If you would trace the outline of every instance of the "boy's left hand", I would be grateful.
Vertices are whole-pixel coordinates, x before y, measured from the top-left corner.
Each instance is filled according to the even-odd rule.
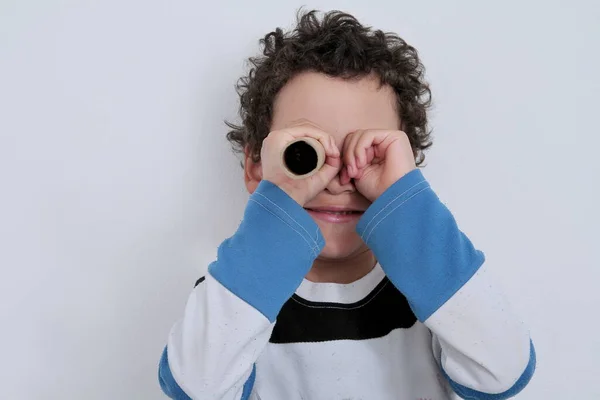
[[[345,165],[342,169],[340,177],[342,185],[353,179],[357,190],[364,196],[372,202],[399,179],[416,168],[415,159],[408,137],[403,131],[395,130],[361,130],[350,133],[345,139],[342,154]]]

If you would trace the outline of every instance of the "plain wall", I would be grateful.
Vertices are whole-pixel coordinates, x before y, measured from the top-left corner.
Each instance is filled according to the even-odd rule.
[[[461,227],[493,263],[509,297],[530,326],[538,354],[538,369],[531,383],[518,399],[600,399],[598,322],[600,268],[598,127],[600,80],[600,6],[594,1],[419,2],[415,1],[220,1],[216,2],[140,0],[70,1],[0,0],[0,344],[0,399],[161,399],[156,368],[170,328],[181,315],[190,289],[215,255],[218,244],[236,230],[247,198],[238,161],[229,151],[223,120],[237,118],[237,99],[233,85],[245,69],[245,58],[258,52],[258,38],[278,26],[291,27],[298,7],[347,10],[366,24],[396,32],[418,48],[427,68],[436,104],[431,114],[435,140],[424,171],[439,196],[449,205]]]

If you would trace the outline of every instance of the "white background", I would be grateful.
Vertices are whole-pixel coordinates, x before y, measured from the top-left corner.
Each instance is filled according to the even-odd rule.
[[[397,32],[420,50],[434,94],[435,106],[431,116],[436,140],[424,172],[439,195],[450,206],[461,226],[495,266],[507,292],[531,328],[538,355],[538,371],[520,399],[599,399],[600,313],[599,161],[600,7],[596,1],[462,2],[432,1],[287,1],[219,2],[139,0],[71,1],[0,0],[0,393],[1,399],[163,399],[157,383],[157,364],[171,325],[179,318],[193,284],[213,258],[219,243],[237,228],[246,200],[241,170],[226,141],[224,119],[236,118],[237,99],[232,85],[245,69],[244,59],[258,51],[258,38],[278,26],[291,27],[297,8],[342,9],[355,14],[365,24]]]

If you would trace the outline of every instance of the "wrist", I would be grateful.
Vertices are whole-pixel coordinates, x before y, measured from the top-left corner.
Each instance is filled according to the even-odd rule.
[[[299,206],[304,207],[308,200],[303,192],[297,189],[289,186],[290,185],[282,184],[278,184],[271,182],[275,185],[281,190],[290,198],[296,202]]]

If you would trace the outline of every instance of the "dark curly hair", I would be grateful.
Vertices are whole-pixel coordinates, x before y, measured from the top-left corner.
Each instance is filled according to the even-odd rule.
[[[315,10],[306,13],[299,10],[297,17],[297,27],[285,34],[279,27],[260,40],[263,56],[249,58],[251,68],[248,74],[238,80],[236,87],[240,100],[241,125],[225,122],[230,129],[226,137],[236,152],[242,153],[246,146],[253,161],[258,162],[263,141],[270,131],[275,97],[282,87],[297,74],[306,71],[312,71],[346,79],[358,78],[374,73],[380,80],[381,84],[392,86],[397,98],[397,110],[402,126],[410,141],[417,165],[421,164],[425,157],[423,151],[431,146],[431,133],[427,125],[427,110],[431,103],[431,92],[428,84],[424,79],[425,69],[419,58],[417,50],[395,34],[372,29],[362,25],[354,16],[338,11],[327,12],[320,21]]]

